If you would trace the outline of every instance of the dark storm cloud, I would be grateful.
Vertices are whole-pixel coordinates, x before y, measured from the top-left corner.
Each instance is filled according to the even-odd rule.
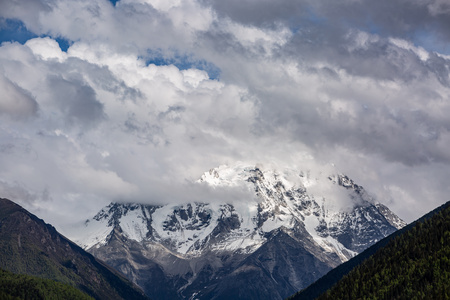
[[[394,39],[398,34],[406,38],[420,28],[413,20],[435,26],[431,19],[436,18],[429,10],[430,3],[412,5],[406,2],[404,12],[397,3],[376,3],[363,10],[360,3],[350,3],[315,6],[316,12],[322,16],[326,22],[309,23],[305,28],[299,29],[288,43],[276,50],[274,56],[296,60],[299,70],[326,80],[314,82],[319,88],[313,96],[304,92],[301,82],[297,88],[290,85],[288,76],[278,83],[284,88],[268,88],[274,81],[261,83],[259,87],[251,85],[261,101],[260,127],[270,132],[279,127],[286,128],[285,133],[315,149],[316,154],[340,145],[356,150],[384,156],[387,160],[412,165],[434,162],[449,163],[449,156],[443,152],[439,144],[446,139],[449,129],[448,125],[442,124],[442,117],[435,111],[416,111],[426,107],[419,103],[439,103],[448,108],[449,60],[434,53],[424,54],[425,50],[416,47],[413,43]],[[364,32],[370,22],[366,24],[368,18],[383,28],[375,34]],[[397,24],[389,24],[390,19],[410,24],[403,29]],[[383,90],[382,86],[390,83],[398,87]],[[342,107],[339,112],[335,112],[336,99]],[[324,94],[329,101],[319,101],[320,94]],[[241,72],[240,78],[251,78],[247,73]],[[409,16],[395,19],[397,14],[403,13]],[[371,86],[371,91],[360,84]],[[280,98],[281,89],[285,95]],[[350,110],[357,113],[352,115]],[[401,85],[404,89],[399,91]],[[386,10],[385,16],[381,15]]]
[[[127,119],[124,123],[125,131],[136,136],[141,144],[146,144],[150,143],[155,146],[165,145],[168,142],[164,140],[164,134],[162,129],[159,125],[155,124],[151,124],[147,121],[141,121],[137,119],[136,114],[130,112]]]
[[[101,66],[93,64],[79,58],[70,57],[63,63],[54,63],[52,68],[62,74],[66,73],[69,69],[71,73],[76,73],[81,74],[86,77],[95,85],[106,91],[110,92],[118,96],[121,100],[125,101],[129,100],[134,101],[142,96],[139,90],[128,86],[126,84],[123,80],[119,80],[106,66]]]
[[[416,77],[409,74],[403,75],[403,70],[386,74],[381,81],[380,73],[374,76],[373,71],[358,71],[359,79],[353,80],[348,78],[348,73],[341,77],[335,72],[326,71],[327,76],[322,75],[321,69],[310,73],[312,77],[326,78],[325,81],[316,82],[317,89],[311,93],[308,88],[299,84],[297,88],[282,86],[270,93],[265,90],[259,92],[259,97],[264,104],[261,108],[259,119],[259,127],[270,133],[276,128],[285,128],[284,134],[311,147],[317,155],[328,154],[327,150],[342,146],[357,152],[379,155],[392,162],[399,162],[410,166],[435,162],[450,164],[450,157],[440,144],[447,139],[450,129],[450,124],[440,109],[448,109],[450,105],[448,94],[437,93],[435,88],[441,89],[439,79],[434,73],[428,72],[428,66],[422,66],[416,70]],[[280,99],[279,94],[281,90],[290,88],[298,93],[286,94]],[[402,85],[411,87],[410,91],[397,89]],[[405,68],[412,65],[405,64]],[[436,105],[441,108],[436,110]],[[327,99],[321,101],[321,97]]]
[[[273,26],[275,22],[299,24],[301,20],[310,19],[314,17],[310,15],[311,11],[308,1],[288,1],[290,0],[274,1],[267,0],[259,1],[251,0],[243,1],[237,0],[225,1],[215,0],[211,1],[205,0],[200,1],[205,5],[209,5],[222,17],[228,17],[243,24],[261,26]]]
[[[0,69],[0,90],[2,94],[0,97],[0,115],[3,115],[3,117],[11,117],[17,119],[27,118],[36,115],[38,108],[38,104],[30,92],[22,88],[1,73]]]
[[[430,34],[435,34],[438,39],[443,39],[450,42],[450,20],[449,16],[450,12],[448,2],[437,0],[411,1],[400,0],[384,0],[380,1],[349,1],[339,2],[333,1],[319,2],[316,9],[326,17],[335,20],[350,27],[356,27],[374,33],[380,34],[386,36],[398,36],[411,39],[419,39],[421,33]]]
[[[416,72],[423,68],[423,64],[418,57],[414,53],[401,49],[389,43],[389,41],[384,39],[378,39],[374,41],[367,41],[365,45],[361,47],[352,47],[358,37],[351,34],[346,36],[340,31],[335,30],[331,31],[326,28],[316,28],[316,30],[297,34],[293,40],[283,49],[288,54],[300,61],[317,62],[327,61],[326,63],[336,67],[344,69],[350,74],[357,76],[367,76],[375,78],[373,79],[393,80],[398,78],[406,80],[417,75]]]
[[[272,26],[276,23],[285,23],[294,30],[300,30],[314,27],[318,25],[328,27],[332,32],[335,27],[348,28],[356,28],[385,36],[406,37],[414,40],[421,41],[423,35],[435,35],[435,42],[441,40],[450,41],[450,5],[447,1],[439,0],[408,1],[404,0],[358,1],[311,1],[307,0],[293,1],[256,1],[252,0],[236,1],[201,1],[206,5],[210,5],[221,16],[225,16],[243,24],[259,26]]]
[[[47,79],[49,90],[51,90],[53,95],[53,100],[55,103],[65,115],[67,122],[71,125],[83,128],[88,128],[95,125],[106,117],[103,108],[103,104],[98,101],[94,89],[79,79],[66,79],[61,76],[49,76]]]

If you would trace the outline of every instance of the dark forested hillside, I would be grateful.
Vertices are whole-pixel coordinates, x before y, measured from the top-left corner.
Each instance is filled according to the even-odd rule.
[[[4,300],[29,299],[53,299],[76,300],[93,300],[93,298],[73,287],[67,284],[63,284],[49,279],[45,279],[33,276],[21,274],[17,274],[4,270],[0,269],[0,299]]]
[[[386,245],[382,247],[374,245],[377,251],[355,267],[329,290],[322,294],[316,299],[450,299],[450,201],[444,205],[400,232],[393,237],[383,241]],[[311,299],[316,298],[314,291],[319,291],[322,287],[317,284],[294,296],[292,299]],[[320,281],[324,282],[329,281],[330,274],[326,274]],[[345,272],[338,267],[333,274]]]
[[[6,199],[0,199],[0,268],[14,273],[31,275],[49,279],[73,286],[96,299],[149,299],[137,287],[106,265],[58,233],[54,228],[16,204]],[[26,298],[30,299],[41,299],[39,298]]]

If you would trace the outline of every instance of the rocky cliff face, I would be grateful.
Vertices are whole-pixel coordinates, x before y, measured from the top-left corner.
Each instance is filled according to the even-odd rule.
[[[347,260],[405,224],[385,206],[375,203],[363,188],[344,175],[326,175],[286,170],[279,172],[241,165],[230,168],[225,166],[213,169],[203,175],[197,184],[223,188],[246,188],[255,195],[249,199],[232,199],[227,203],[212,201],[208,203],[188,203],[157,206],[152,205],[112,203],[101,211],[82,228],[85,238],[77,242],[94,255],[107,262],[143,288],[147,295],[154,299],[281,299],[305,287],[334,267]]]

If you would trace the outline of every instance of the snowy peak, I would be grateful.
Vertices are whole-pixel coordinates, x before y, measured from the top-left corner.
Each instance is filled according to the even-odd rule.
[[[153,215],[153,221],[152,225],[156,235],[154,241],[158,242],[165,246],[170,250],[186,255],[196,242],[200,242],[207,238],[216,226],[218,221],[219,215],[218,208],[210,204],[200,203],[189,203],[180,205],[167,205],[157,209]]]
[[[166,218],[163,222],[163,230],[173,232],[183,230],[201,230],[209,226],[211,222],[211,218],[212,212],[205,204],[199,203],[194,203],[192,204],[188,204],[184,207],[175,207],[172,214]]]
[[[247,295],[256,295],[261,291],[274,293],[269,298],[279,298],[305,287],[333,268],[406,224],[382,204],[377,204],[366,190],[344,174],[316,171],[288,169],[279,170],[242,164],[230,167],[222,165],[207,172],[195,183],[208,190],[233,196],[225,201],[174,203],[159,206],[129,203],[112,203],[103,209],[93,218],[85,222],[80,230],[85,236],[77,242],[93,254],[106,261],[146,290],[147,295],[169,299],[211,299],[219,294],[224,298],[236,298],[232,291],[252,291]],[[236,198],[235,191],[245,191]]]
[[[85,223],[86,238],[78,242],[87,249],[105,245],[115,230],[127,238],[138,242],[158,244],[178,255],[199,256],[206,251],[229,251],[243,253],[252,253],[267,241],[267,237],[281,228],[287,232],[293,232],[303,227],[310,238],[326,252],[335,253],[344,261],[405,224],[386,207],[380,204],[376,204],[364,189],[346,176],[341,174],[324,175],[320,173],[287,169],[281,172],[242,164],[233,167],[221,166],[203,174],[197,183],[221,188],[245,186],[254,192],[257,200],[251,199],[239,202],[235,200],[228,203],[192,203],[170,204],[161,206],[112,203],[103,209],[92,219]]]
[[[78,239],[78,242],[83,248],[88,249],[95,246],[99,247],[106,244],[113,234],[114,230],[124,234],[127,238],[140,241],[153,235],[153,231],[151,227],[151,216],[158,207],[159,206],[150,206],[139,204],[133,204],[111,203],[100,211],[91,219],[85,221],[84,226],[80,230],[84,231],[84,239]]]
[[[390,212],[389,208],[384,205],[380,203],[375,204],[375,205],[377,209],[394,228],[400,229],[406,226],[408,224],[405,222],[396,215],[391,211]]]

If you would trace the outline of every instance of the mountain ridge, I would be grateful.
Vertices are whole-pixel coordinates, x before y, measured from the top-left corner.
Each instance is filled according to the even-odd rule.
[[[110,232],[112,227],[119,227],[130,238],[139,241],[150,238],[162,239],[169,249],[179,253],[195,255],[196,251],[204,239],[214,231],[216,225],[223,226],[232,226],[229,231],[234,231],[235,237],[258,248],[264,240],[263,235],[273,229],[283,226],[293,228],[293,224],[297,222],[316,227],[308,229],[312,236],[322,244],[330,242],[322,237],[330,236],[338,242],[343,241],[348,245],[347,250],[359,249],[364,246],[350,245],[349,237],[341,237],[334,227],[349,215],[344,211],[334,211],[325,205],[333,205],[323,202],[319,206],[318,200],[308,194],[304,185],[298,186],[288,183],[284,180],[268,181],[259,168],[241,168],[239,173],[248,172],[240,180],[255,186],[255,193],[262,200],[258,203],[248,203],[243,212],[233,203],[204,203],[198,202],[167,205],[147,205],[135,203],[112,203],[103,209],[90,220],[85,221],[86,228],[96,221],[98,226],[103,219],[109,219],[103,228],[93,228],[93,232],[89,233],[94,238],[90,241],[80,239],[76,241],[86,249],[92,248],[98,242],[102,243]],[[371,221],[369,212],[365,209],[369,206],[370,213],[374,213],[387,221],[388,225],[398,229],[406,224],[381,203],[372,203],[373,199],[364,190],[345,175],[336,175],[336,178],[326,178],[334,185],[343,187],[356,195],[350,195],[355,202],[360,201],[354,207],[361,208],[353,213],[365,213],[365,215],[353,216],[353,220],[360,217]],[[200,181],[212,185],[232,186],[236,183],[225,178],[224,182],[217,182],[218,174],[217,169],[213,169],[203,175]],[[204,175],[212,173],[213,181]],[[275,178],[280,176],[276,174],[268,174]],[[317,221],[312,220],[311,215],[317,217]],[[248,209],[258,210],[256,214]],[[344,261],[352,256],[347,254]],[[143,220],[139,224],[134,220]],[[128,219],[133,222],[127,224]],[[271,183],[271,187],[266,186]],[[308,224],[313,222],[318,224]]]
[[[425,227],[431,224],[438,214],[444,213],[444,222],[446,229],[428,233],[425,236],[434,236],[439,242],[434,244],[439,246],[434,246],[430,254],[435,256],[438,248],[445,250],[442,246],[447,247],[446,254],[439,256],[443,264],[448,264],[448,259],[450,255],[448,234],[450,230],[450,201],[425,214],[425,215],[378,242],[347,262],[337,267],[309,286],[288,298],[290,300],[309,300],[318,298],[319,296],[325,299],[341,299],[334,294],[330,293],[332,287],[335,291],[339,288],[338,285],[349,280],[355,280],[351,273],[359,272],[357,277],[364,277],[363,267],[368,264],[368,260],[374,260],[370,263],[377,265],[377,270],[380,269],[383,262],[376,262],[377,257],[380,257],[382,252],[388,252],[390,247],[405,242],[403,240],[410,238],[405,236],[416,229],[421,230]],[[384,287],[383,292],[391,293],[390,298],[395,298],[394,293],[400,292],[406,298],[412,297],[410,295],[418,296],[417,292],[422,292],[414,287],[410,287],[409,296],[405,296],[405,291],[396,287],[395,289]],[[414,253],[408,260],[408,264],[410,265],[416,262],[421,255],[414,251],[402,249],[402,251]],[[430,297],[435,299],[443,297],[445,299],[444,294],[439,295],[434,291],[428,290],[427,295],[434,293],[435,297]],[[378,272],[378,277],[381,281],[389,273]],[[420,273],[429,272],[430,263],[427,268],[422,266]],[[389,264],[390,268],[396,268],[395,264],[399,262],[399,258],[393,259],[398,261]],[[416,245],[423,241],[423,233],[421,239],[416,239],[413,244]],[[449,277],[443,279],[447,281],[447,288],[450,283]],[[405,275],[401,270],[396,276],[400,276]],[[388,256],[397,255],[398,251],[390,251],[395,253]],[[450,295],[450,293],[447,293],[446,300]],[[350,294],[354,291],[349,290],[348,293]],[[420,286],[420,281],[415,284]],[[419,297],[424,299],[424,294]],[[363,296],[369,297],[369,293]],[[370,277],[376,276],[371,273]],[[353,298],[357,298],[356,293]],[[404,254],[408,257],[409,254]],[[363,295],[357,296],[362,297]]]
[[[228,187],[251,191],[257,201],[245,199],[240,201],[202,203],[198,202],[158,205],[111,203],[78,229],[89,237],[77,242],[94,255],[104,260],[144,289],[154,299],[167,297],[182,299],[224,299],[228,297],[254,299],[264,297],[268,299],[281,299],[290,295],[299,287],[308,285],[328,271],[405,224],[386,207],[374,201],[364,189],[342,174],[325,176],[292,170],[277,171],[242,165],[231,167],[223,166],[212,169],[201,177],[197,184],[224,189]],[[161,282],[156,287],[148,285],[151,280]],[[277,255],[276,251],[284,251],[286,258]],[[240,289],[236,286],[246,283],[245,289]]]
[[[0,254],[0,267],[14,273],[32,275],[57,281],[74,286],[96,299],[125,299],[130,295],[136,299],[148,299],[139,289],[108,266],[56,231],[54,227],[8,199],[0,198]]]

